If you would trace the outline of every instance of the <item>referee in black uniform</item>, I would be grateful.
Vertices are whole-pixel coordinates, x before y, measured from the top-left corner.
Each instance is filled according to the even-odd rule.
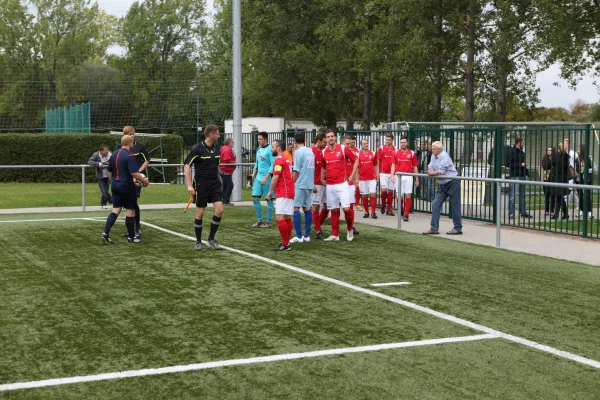
[[[131,136],[134,139],[131,151],[135,156],[139,171],[141,173],[145,171],[150,162],[150,157],[143,142],[137,141],[135,139],[135,129],[131,126],[125,126],[123,129],[123,135]],[[135,209],[135,233],[136,237],[141,237],[140,210],[137,200],[136,202]],[[139,199],[141,195],[142,185],[138,184],[135,185],[137,199]],[[125,236],[128,234],[124,234],[121,236]]]
[[[215,235],[220,225],[224,209],[221,183],[219,179],[220,147],[217,143],[220,135],[218,126],[210,125],[205,128],[204,135],[206,136],[204,141],[194,147],[185,160],[184,172],[189,194],[196,196],[196,215],[194,224],[196,239],[195,250],[201,250],[201,238],[203,223],[202,221],[205,209],[208,203],[213,203],[214,209],[214,215],[211,222],[207,246],[217,250],[221,250],[221,248],[215,239]],[[193,164],[195,170],[194,181],[192,183],[191,172],[191,167]]]

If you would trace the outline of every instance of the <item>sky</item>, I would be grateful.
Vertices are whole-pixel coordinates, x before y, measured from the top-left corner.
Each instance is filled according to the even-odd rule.
[[[551,107],[561,107],[569,109],[576,100],[580,99],[587,103],[595,103],[600,102],[600,96],[599,89],[593,85],[594,79],[590,76],[585,77],[577,86],[574,91],[570,88],[566,81],[560,79],[560,65],[553,65],[547,70],[538,74],[536,79],[537,85],[540,89],[539,97],[541,102],[538,106]],[[134,0],[97,0],[100,7],[106,11],[119,17],[123,17]],[[207,0],[207,9],[210,13],[214,13],[213,0]],[[118,52],[119,48],[113,48],[112,51]],[[558,82],[558,86],[554,85]]]

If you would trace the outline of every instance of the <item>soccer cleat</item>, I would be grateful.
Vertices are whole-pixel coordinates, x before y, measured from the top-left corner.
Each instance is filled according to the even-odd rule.
[[[323,233],[321,232],[317,232],[316,235],[315,239],[317,240],[321,240],[323,237]]]
[[[405,214],[402,218],[404,222],[408,222],[409,221],[409,217],[406,215]]]
[[[208,240],[206,243],[207,246],[215,250],[222,250],[222,249],[216,240],[212,239],[214,240]]]
[[[360,233],[354,226],[352,230],[352,231],[354,235],[358,235]]]
[[[99,207],[103,210],[107,209],[106,205],[102,205]]]
[[[270,222],[266,222],[260,227],[263,228],[272,228],[272,223]]]
[[[364,211],[364,209],[362,205],[356,205],[356,210],[359,211]]]
[[[195,243],[194,250],[200,250],[202,249],[202,245],[201,241],[198,241]]]
[[[370,215],[367,211],[363,216],[363,218],[369,218],[370,216]]]
[[[403,208],[401,211],[401,216],[404,216],[405,214],[405,212]]]
[[[127,232],[122,234],[121,233],[120,237],[129,237],[129,234]]]
[[[101,238],[109,244],[115,244],[111,237],[105,233],[103,231]]]
[[[305,243],[310,243],[311,241],[310,237],[303,237],[302,240]]]
[[[395,214],[390,210],[389,210],[384,214],[387,216],[395,216]]]
[[[132,240],[132,238],[128,238],[128,243],[139,244],[145,243],[145,241],[144,241],[138,237],[134,237]]]
[[[261,226],[265,223],[262,221],[258,221],[256,222],[250,227],[254,228],[258,228],[263,227]]]
[[[282,245],[284,244],[280,244],[275,248],[273,250],[278,252],[285,251],[289,251],[291,250],[291,246],[287,245],[287,246]]]
[[[372,219],[377,219],[378,218],[376,213],[372,213],[371,216]]]
[[[301,237],[299,238],[295,236],[290,240],[290,243],[301,243],[303,242],[303,238]]]
[[[386,213],[385,208],[382,207],[381,210],[381,214],[384,215]]]
[[[354,238],[354,234],[353,230],[348,230],[347,233],[347,241],[352,242]]]
[[[334,235],[327,237],[329,238],[324,239],[324,241],[329,242],[335,241],[339,241],[339,236],[332,236]]]
[[[134,233],[135,237],[141,238],[142,233],[141,230],[142,229],[136,229]]]

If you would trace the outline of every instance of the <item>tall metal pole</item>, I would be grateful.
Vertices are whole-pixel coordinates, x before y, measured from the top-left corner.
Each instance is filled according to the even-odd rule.
[[[242,82],[241,59],[241,0],[232,0],[233,13],[233,63],[232,67],[233,83],[233,94],[232,98],[233,104],[233,131],[234,151],[238,163],[243,162],[242,157]],[[242,197],[242,169],[239,167],[235,169],[233,176],[234,187],[233,194],[233,201],[241,201]]]
[[[201,130],[199,118],[199,92],[198,79],[194,80],[194,85],[196,93],[196,144],[200,143],[199,142],[200,130]]]

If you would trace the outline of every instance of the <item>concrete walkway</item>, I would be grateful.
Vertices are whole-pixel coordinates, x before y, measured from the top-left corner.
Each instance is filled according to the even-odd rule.
[[[501,247],[508,250],[550,257],[565,260],[600,266],[600,240],[585,239],[556,234],[519,229],[503,226],[501,233]],[[496,239],[496,230],[495,225],[473,221],[463,220],[463,235],[455,236],[448,236],[443,233],[452,228],[452,221],[446,217],[442,217],[440,223],[440,235],[429,238],[433,240],[455,240],[463,242],[495,247]],[[2,209],[0,215],[47,213],[58,213],[81,212],[81,207],[73,207]],[[430,215],[424,214],[411,214],[409,222],[402,222],[402,231],[420,234],[429,228]],[[356,221],[360,230],[360,224],[396,229],[397,225],[397,218],[379,215],[377,220],[362,218],[363,213],[356,211]],[[140,205],[141,210],[179,209],[183,210],[185,203],[177,204],[144,204]],[[99,206],[86,207],[86,212],[93,212],[102,211]],[[251,206],[252,202],[236,202],[236,207]]]

